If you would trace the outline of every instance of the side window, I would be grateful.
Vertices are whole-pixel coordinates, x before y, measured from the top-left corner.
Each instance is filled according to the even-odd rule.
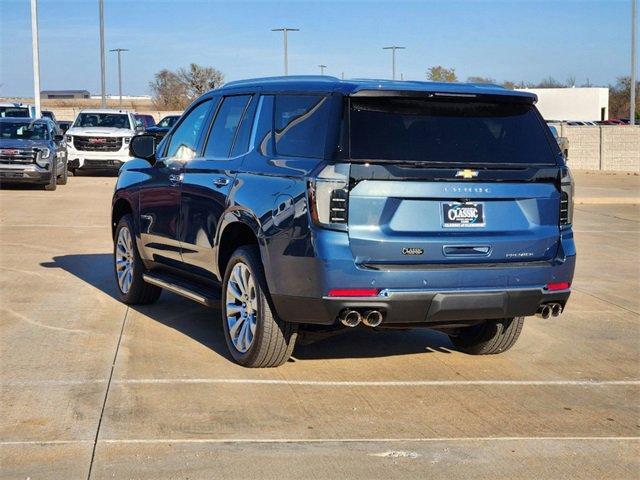
[[[274,96],[270,95],[264,95],[260,97],[257,106],[256,119],[252,129],[250,141],[250,147],[254,147],[258,152],[264,156],[269,156],[273,155],[273,118]]]
[[[280,95],[276,97],[275,114],[275,132],[276,150],[278,155],[321,158],[325,155],[326,138],[330,107],[329,98],[324,96],[308,95]]]
[[[166,152],[166,157],[186,161],[194,158],[196,154],[198,139],[203,128],[211,102],[207,100],[198,105],[190,112],[173,133],[169,141]]]
[[[210,132],[205,151],[204,156],[208,158],[228,158],[239,125],[248,102],[251,97],[248,95],[225,97],[219,109]]]
[[[239,127],[236,136],[230,156],[235,157],[245,154],[249,151],[249,142],[257,106],[258,102],[258,97],[254,96],[246,109]]]

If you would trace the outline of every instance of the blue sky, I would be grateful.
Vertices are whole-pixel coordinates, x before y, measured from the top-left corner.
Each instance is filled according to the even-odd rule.
[[[388,78],[391,73],[390,53],[381,47],[395,43],[408,49],[398,52],[397,72],[403,72],[405,79],[425,79],[425,70],[432,65],[454,66],[460,79],[475,74],[499,80],[538,81],[550,75],[562,81],[573,75],[579,85],[588,79],[594,84],[614,83],[617,76],[629,75],[630,43],[630,0],[473,1],[278,1],[242,2],[238,1],[148,0],[127,1],[105,0],[106,48],[130,48],[123,58],[123,81],[125,94],[146,94],[154,73],[163,68],[174,69],[192,62],[216,67],[224,72],[227,80],[282,74],[282,35],[269,30],[281,26],[299,27],[302,31],[289,34],[290,74],[319,73],[318,64],[327,64],[326,73],[337,76]],[[39,0],[41,89],[85,89],[99,93],[98,0],[59,1]],[[29,0],[0,0],[0,95],[32,95],[32,68]],[[117,93],[116,54],[107,53],[107,93]]]

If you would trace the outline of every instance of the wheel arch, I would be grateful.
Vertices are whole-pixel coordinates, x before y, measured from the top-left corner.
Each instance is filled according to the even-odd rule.
[[[217,266],[220,280],[222,280],[228,263],[234,251],[241,246],[250,245],[258,246],[260,250],[259,229],[254,221],[250,222],[245,220],[239,219],[236,215],[232,215],[236,220],[227,222],[221,232],[217,245]]]
[[[122,217],[127,214],[133,214],[133,209],[130,202],[126,199],[121,197],[116,200],[113,205],[112,210],[111,226],[112,234],[112,238],[116,237],[115,236],[115,232],[117,225]]]

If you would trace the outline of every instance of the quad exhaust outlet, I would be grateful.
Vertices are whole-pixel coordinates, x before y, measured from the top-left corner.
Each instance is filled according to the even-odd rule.
[[[384,317],[383,313],[378,310],[366,310],[362,313],[356,310],[348,308],[342,310],[338,316],[338,320],[345,326],[352,328],[357,327],[360,323],[373,328],[378,327],[383,321]]]
[[[552,316],[555,317],[559,316],[562,313],[563,309],[562,305],[558,303],[550,303],[546,304],[540,305],[537,311],[536,315],[544,319],[547,319]]]
[[[353,328],[360,324],[362,320],[361,314],[357,311],[349,309],[344,309],[346,310],[341,311],[338,318],[340,322],[344,325],[348,327]]]
[[[376,310],[371,310],[364,312],[362,323],[367,326],[372,327],[377,327],[382,323],[383,317],[382,313]]]

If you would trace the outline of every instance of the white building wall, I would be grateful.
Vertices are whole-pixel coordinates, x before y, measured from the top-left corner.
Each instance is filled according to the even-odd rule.
[[[584,88],[550,88],[520,89],[524,91],[535,93],[538,97],[537,107],[546,120],[570,121],[572,120],[595,121],[609,118],[608,106],[609,98],[609,88],[598,88],[586,87]],[[604,118],[602,118],[602,109],[604,109]]]

